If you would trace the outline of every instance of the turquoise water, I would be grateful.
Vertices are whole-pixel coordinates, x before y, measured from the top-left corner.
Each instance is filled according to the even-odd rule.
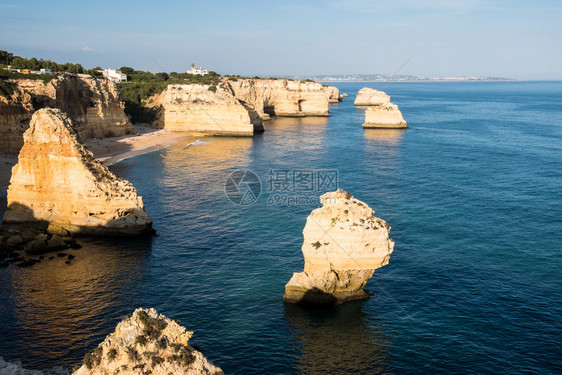
[[[336,85],[351,96],[331,107],[331,118],[279,119],[266,123],[266,133],[253,139],[208,137],[203,144],[188,146],[187,141],[164,150],[129,159],[111,167],[114,172],[132,182],[140,192],[159,236],[149,240],[87,241],[70,266],[58,259],[45,261],[29,269],[0,268],[0,354],[7,359],[20,359],[32,369],[62,364],[71,367],[113,330],[120,317],[140,306],[153,307],[196,332],[192,340],[216,364],[231,374],[274,373],[284,374],[313,373],[559,373],[562,366],[562,260],[562,82],[542,82],[416,83],[343,83]],[[294,272],[302,271],[302,229],[320,191],[306,192],[293,187],[283,202],[269,186],[271,173],[296,169],[337,171],[338,185],[375,209],[377,216],[389,222],[396,245],[388,265],[376,271],[367,288],[376,294],[370,300],[353,302],[327,310],[313,310],[282,303],[284,286]],[[362,130],[363,110],[352,107],[355,93],[365,85],[385,90],[399,106],[411,128],[405,131]],[[234,205],[223,192],[228,174],[239,169],[251,170],[262,180],[262,194],[252,206]]]

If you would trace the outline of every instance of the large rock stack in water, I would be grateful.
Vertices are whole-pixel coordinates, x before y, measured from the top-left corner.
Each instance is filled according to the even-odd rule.
[[[285,302],[296,303],[326,305],[336,304],[351,300],[368,298],[369,294],[363,289],[368,280],[372,277],[374,270],[387,264],[394,247],[394,241],[389,238],[390,227],[385,221],[374,216],[374,211],[364,203],[354,198],[349,193],[339,190],[324,194],[321,198],[323,206],[313,211],[309,216],[303,231],[304,239],[302,247],[305,263],[304,272],[295,273],[286,285],[284,298]]]
[[[24,144],[19,154],[18,163],[13,167],[8,194],[8,207],[3,219],[3,224],[11,226],[32,226],[44,229],[49,227],[75,234],[104,235],[134,235],[152,231],[152,221],[145,211],[142,200],[131,183],[114,175],[103,165],[95,159],[79,140],[68,116],[58,109],[41,109],[33,115],[29,128],[24,134]]]
[[[397,105],[390,102],[390,96],[381,91],[366,87],[361,89],[358,93],[354,103],[355,106],[366,107],[364,128],[406,128],[407,124],[402,115]]]
[[[223,374],[222,370],[206,359],[202,353],[192,347],[187,343],[193,334],[184,327],[151,309],[137,309],[131,316],[124,319],[118,324],[114,332],[108,336],[94,351],[86,355],[82,366],[73,375],[114,374],[211,374]]]

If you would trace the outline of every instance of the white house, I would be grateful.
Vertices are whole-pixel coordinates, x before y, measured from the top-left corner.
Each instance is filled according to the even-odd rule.
[[[204,75],[208,74],[208,70],[201,67],[197,68],[195,68],[195,63],[191,64],[191,69],[187,70],[188,75],[189,74],[200,75]]]
[[[111,81],[118,83],[127,81],[127,75],[120,72],[120,71],[113,69],[104,69],[102,72],[103,76],[110,80]]]

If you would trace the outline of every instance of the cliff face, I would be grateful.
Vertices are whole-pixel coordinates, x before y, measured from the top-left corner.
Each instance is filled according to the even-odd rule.
[[[68,76],[53,79],[47,84],[40,80],[17,80],[17,91],[10,97],[0,97],[0,153],[11,154],[17,154],[23,143],[22,135],[29,125],[30,120],[35,110],[46,107],[59,108],[68,114],[72,119],[80,136],[84,138],[97,137],[118,136],[131,133],[135,131],[124,112],[124,102],[116,84],[104,79],[100,80],[82,76]]]
[[[374,211],[364,203],[354,198],[348,193],[338,189],[338,191],[324,194],[321,198],[323,206],[314,210],[308,218],[303,232],[304,238],[302,247],[305,263],[304,272],[294,274],[285,287],[284,300],[292,303],[335,304],[355,299],[368,298],[369,294],[362,289],[373,274],[374,270],[387,264],[394,247],[394,241],[389,238],[390,227],[386,222],[374,216]]]
[[[381,106],[367,108],[365,112],[365,122],[363,125],[364,128],[407,128],[407,124],[397,106],[391,103],[388,103]]]
[[[354,106],[379,106],[390,102],[390,98],[387,94],[382,91],[377,90],[370,88],[365,87],[365,88],[360,89],[354,102]]]
[[[192,347],[187,343],[193,334],[184,327],[151,309],[137,309],[131,316],[123,319],[117,326],[114,332],[108,336],[92,353],[87,354],[81,367],[75,371],[73,375],[116,374],[153,374],[157,375],[178,374],[223,374],[222,370],[206,359],[202,353]]]
[[[330,103],[337,103],[341,101],[342,101],[343,97],[340,93],[338,88],[334,86],[324,86],[324,89],[328,97],[329,104]]]
[[[233,96],[230,90],[226,90],[220,85],[213,91],[209,90],[209,85],[170,85],[161,95],[154,97],[151,106],[159,109],[159,115],[156,123],[158,127],[174,131],[199,132],[217,135],[228,135],[251,136],[263,130],[261,117],[252,109],[246,106]]]
[[[302,116],[329,116],[328,107],[328,96],[322,85],[314,82],[294,81],[283,79],[238,79],[240,80],[226,82],[231,89],[233,93],[237,98],[253,108],[262,118],[267,119],[271,116],[304,117]]]
[[[145,211],[141,198],[131,183],[114,175],[91,155],[80,142],[69,117],[60,110],[47,108],[37,111],[33,116],[29,127],[24,134],[24,144],[19,154],[18,162],[13,168],[7,195],[8,207],[3,219],[3,224],[15,226],[33,226],[44,229],[49,225],[60,227],[73,234],[104,235],[133,235],[151,231],[152,221]]]

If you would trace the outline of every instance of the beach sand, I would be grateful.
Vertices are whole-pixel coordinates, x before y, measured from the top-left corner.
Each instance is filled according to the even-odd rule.
[[[128,135],[116,137],[100,138],[95,138],[87,139],[84,143],[99,161],[108,166],[128,158],[154,151],[170,146],[182,140],[196,140],[202,137],[187,133],[172,132],[164,129],[156,129],[152,128],[147,125],[135,125],[135,133]],[[5,197],[11,175],[11,169],[17,162],[17,157],[12,157],[0,155],[0,196]]]

